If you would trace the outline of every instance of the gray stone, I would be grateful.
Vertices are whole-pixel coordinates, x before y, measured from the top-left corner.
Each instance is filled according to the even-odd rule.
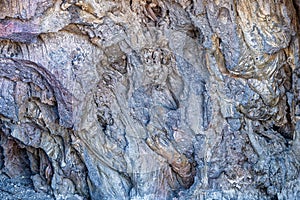
[[[15,0],[0,2],[0,191],[0,199],[199,199],[203,200],[216,199],[299,199],[300,141],[300,104],[299,17],[300,3],[296,1],[198,0],[151,0],[113,1],[75,0],[53,1],[35,0],[27,1]]]

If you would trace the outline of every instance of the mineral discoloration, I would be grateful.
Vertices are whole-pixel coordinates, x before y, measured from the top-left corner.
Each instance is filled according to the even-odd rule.
[[[299,50],[299,3],[290,1],[228,1],[218,0],[210,1],[166,0],[99,1],[89,0],[45,1],[41,0],[23,1],[1,1],[0,16],[0,163],[1,177],[6,183],[10,180],[20,180],[23,191],[36,189],[36,199],[190,199],[297,199],[299,191],[299,136],[300,132],[299,79],[300,75]],[[19,198],[17,190],[9,190],[0,184],[0,189],[4,191],[3,198]],[[23,197],[30,199],[33,193],[28,192]]]

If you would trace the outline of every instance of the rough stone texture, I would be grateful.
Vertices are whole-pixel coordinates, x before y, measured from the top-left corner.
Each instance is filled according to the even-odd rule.
[[[143,199],[147,200],[168,199],[180,200],[191,199],[207,200],[218,199],[266,199],[300,199],[300,97],[299,24],[300,2],[296,0],[257,1],[245,0],[110,0],[24,0],[0,1],[0,170],[0,199]]]

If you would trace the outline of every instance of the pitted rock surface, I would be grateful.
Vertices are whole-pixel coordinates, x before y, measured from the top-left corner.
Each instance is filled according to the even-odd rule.
[[[101,1],[95,0],[13,0],[0,2],[0,194],[0,199],[131,199],[135,200],[236,199],[258,200],[285,199],[300,199],[300,84],[299,1],[201,0],[105,0]]]

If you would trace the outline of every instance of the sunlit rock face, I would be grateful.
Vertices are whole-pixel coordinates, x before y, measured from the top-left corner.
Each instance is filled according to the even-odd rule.
[[[137,200],[198,199],[208,200],[213,199],[300,199],[300,165],[300,96],[299,23],[300,1],[271,1],[180,0],[106,1],[88,0],[84,1],[70,0],[58,1],[32,0],[0,1],[0,180],[0,199],[133,199]]]

